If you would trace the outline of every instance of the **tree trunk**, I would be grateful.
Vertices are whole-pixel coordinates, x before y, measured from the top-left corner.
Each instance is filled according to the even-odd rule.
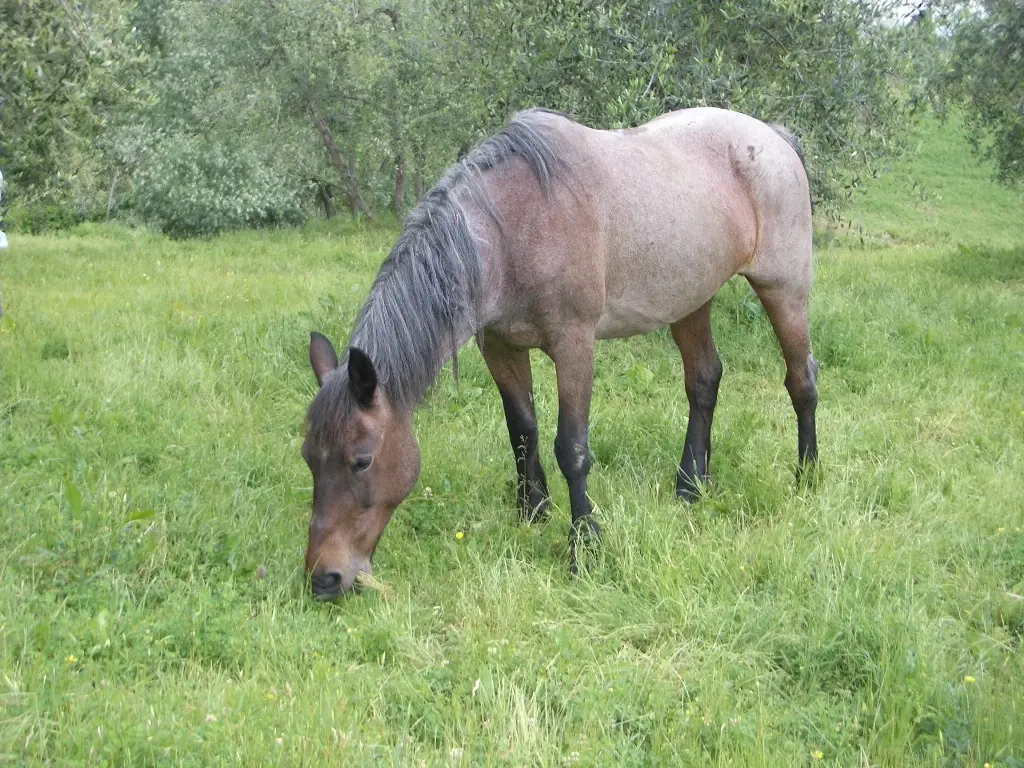
[[[417,203],[421,202],[425,196],[424,181],[424,171],[425,161],[424,156],[425,154],[423,145],[420,140],[415,143],[414,155],[415,173],[414,180],[414,192]]]
[[[366,206],[362,199],[359,187],[358,178],[356,174],[357,164],[357,158],[355,136],[350,136],[349,142],[347,147],[348,159],[348,167],[352,169],[346,180],[348,185],[347,197],[349,198],[352,217],[356,217],[360,210],[360,205],[366,212],[368,218],[373,218],[372,214]]]
[[[350,162],[346,163],[327,123],[319,114],[315,100],[311,99],[308,104],[309,110],[315,126],[322,139],[332,165],[339,174],[340,178],[345,182],[353,216],[363,213],[368,219],[373,219],[373,214],[362,198],[356,174],[354,152]]]
[[[395,187],[395,212],[400,224],[404,221],[406,213],[405,188],[405,159],[403,153],[399,153],[396,158]]]
[[[395,214],[401,224],[404,220],[406,213],[405,184],[405,159],[404,142],[401,118],[401,103],[399,83],[396,79],[392,84],[391,100],[392,104],[391,123],[391,137],[393,149],[395,153]],[[401,19],[397,8],[384,6],[377,9],[391,19],[394,32],[399,41],[399,45],[404,49],[404,40],[402,40],[402,28]]]
[[[106,216],[108,221],[111,217],[114,204],[114,194],[118,178],[118,172],[115,168],[111,181],[108,193]]]
[[[394,210],[400,225],[405,219],[405,161],[404,140],[401,121],[401,117],[398,106],[399,101],[397,83],[392,95],[393,110],[390,121],[391,125],[391,140],[394,157],[395,185],[394,190]]]
[[[325,217],[329,220],[333,218],[336,214],[336,208],[334,202],[330,183],[317,182],[317,195],[324,209]]]

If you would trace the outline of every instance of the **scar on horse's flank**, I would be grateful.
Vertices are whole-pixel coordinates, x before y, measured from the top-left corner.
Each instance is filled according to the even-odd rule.
[[[793,133],[735,112],[704,108],[670,113],[633,130],[600,132],[548,111],[528,110],[458,161],[408,218],[399,240],[383,264],[340,361],[333,350],[318,349],[315,366],[322,385],[309,410],[307,442],[326,454],[313,463],[314,503],[306,561],[317,595],[329,597],[351,588],[360,573],[370,571],[373,553],[392,512],[413,489],[419,469],[419,452],[412,431],[412,412],[446,361],[474,336],[502,399],[517,480],[516,504],[528,520],[542,519],[550,503],[546,476],[541,463],[529,348],[540,348],[554,361],[558,392],[556,459],[568,485],[571,512],[570,567],[575,571],[583,545],[599,539],[587,487],[590,468],[589,427],[596,340],[637,335],[668,327],[682,359],[689,417],[676,477],[676,495],[693,501],[709,486],[712,424],[723,367],[711,335],[710,310],[713,296],[735,273],[745,277],[758,295],[780,343],[787,370],[785,382],[797,419],[799,465],[816,461],[816,367],[811,351],[807,305],[812,279],[812,206],[803,154]]]

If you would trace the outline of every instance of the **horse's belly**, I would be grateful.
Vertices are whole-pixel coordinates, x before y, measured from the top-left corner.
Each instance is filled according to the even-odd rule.
[[[742,253],[730,252],[727,242],[716,242],[705,232],[703,237],[693,237],[691,242],[675,243],[676,247],[617,249],[609,261],[605,277],[604,308],[597,327],[597,337],[602,338],[623,337],[647,333],[670,325],[690,315],[710,300],[742,264]],[[658,243],[672,243],[668,236],[654,240]]]
[[[597,339],[623,338],[652,332],[668,325],[671,321],[666,321],[663,317],[647,315],[624,309],[606,309],[597,326],[596,335]]]
[[[699,308],[710,299],[720,286],[673,285],[664,283],[658,284],[647,284],[642,292],[627,291],[621,295],[607,297],[604,310],[597,326],[596,333],[598,338],[619,338],[649,333],[667,326],[687,316]]]

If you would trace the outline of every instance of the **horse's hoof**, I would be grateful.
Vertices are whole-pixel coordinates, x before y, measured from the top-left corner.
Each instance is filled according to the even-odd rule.
[[[820,471],[817,461],[799,462],[795,473],[795,478],[798,488],[803,489],[813,489],[817,484],[820,477]]]
[[[706,489],[710,481],[710,476],[705,476],[700,481],[687,477],[681,476],[677,478],[676,491],[676,498],[687,503],[695,503],[700,500]]]
[[[697,490],[690,486],[677,486],[676,491],[676,499],[689,504],[694,503],[699,500],[700,494]]]
[[[601,534],[600,525],[588,515],[573,521],[570,536],[570,561],[569,566],[570,572],[574,577],[591,564],[592,558],[600,548]]]
[[[550,506],[550,499],[546,496],[538,492],[524,500],[520,499],[520,514],[522,519],[526,522],[531,524],[543,522],[547,519]]]

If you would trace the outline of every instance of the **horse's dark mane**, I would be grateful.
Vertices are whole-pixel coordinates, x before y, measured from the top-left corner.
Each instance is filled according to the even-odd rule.
[[[500,225],[497,214],[486,194],[480,177],[486,172],[515,158],[523,160],[545,192],[564,175],[563,166],[542,116],[548,110],[533,109],[517,114],[501,131],[487,139],[453,165],[419,205],[408,216],[402,234],[381,267],[355,324],[350,343],[368,354],[377,371],[379,384],[393,406],[407,410],[415,407],[439,373],[445,361],[456,355],[460,339],[477,331],[482,293],[480,255],[463,206],[453,193],[466,191],[470,200]],[[352,407],[347,380],[347,354],[336,372],[327,378],[310,408],[309,421],[313,430],[339,425]]]

